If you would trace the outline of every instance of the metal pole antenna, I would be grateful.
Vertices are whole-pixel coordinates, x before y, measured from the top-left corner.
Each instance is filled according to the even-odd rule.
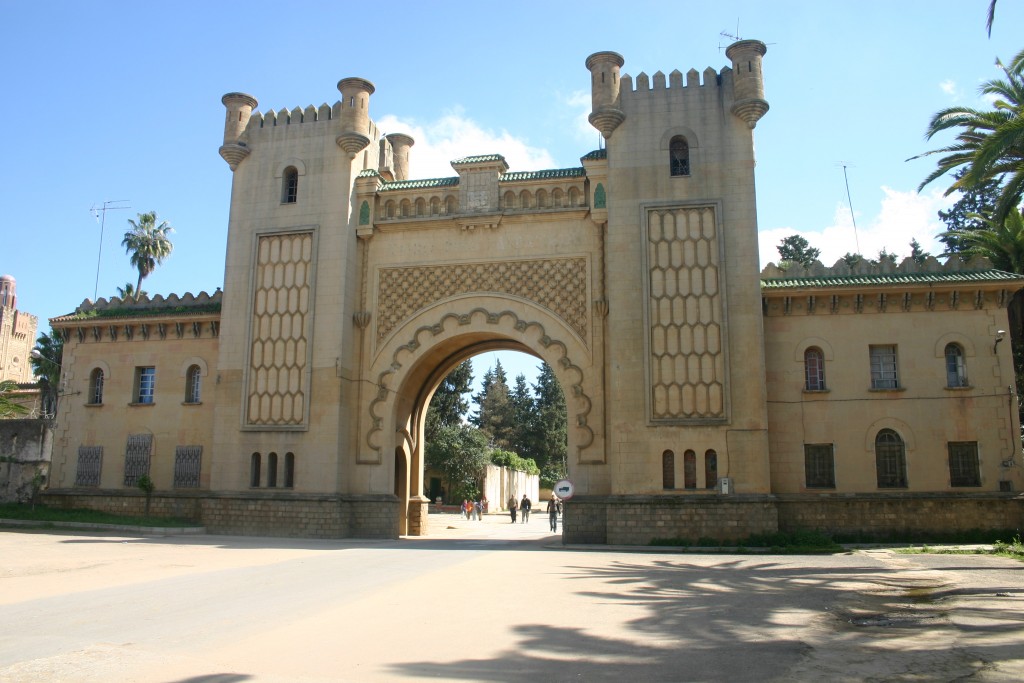
[[[847,173],[847,165],[842,162],[844,177],[848,198],[848,203],[850,207],[851,217],[855,235],[855,243],[858,255],[861,251],[859,245],[859,241],[853,207],[852,206],[852,201],[849,188]]]
[[[97,262],[97,269],[94,290],[94,296],[93,301],[96,302],[98,295],[98,284],[102,252],[104,230],[105,226],[105,215],[108,210],[114,210],[129,209],[132,207],[126,206],[109,206],[109,205],[131,201],[129,200],[110,200],[104,201],[101,208],[96,208],[95,205],[90,209],[94,216],[101,224]]]

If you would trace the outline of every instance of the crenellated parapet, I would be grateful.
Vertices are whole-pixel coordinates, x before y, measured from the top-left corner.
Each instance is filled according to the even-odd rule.
[[[219,288],[213,295],[202,292],[196,294],[144,296],[138,300],[115,297],[101,298],[94,302],[86,298],[74,313],[50,319],[51,325],[68,342],[75,333],[79,343],[88,342],[181,339],[215,338],[219,336],[222,292]]]

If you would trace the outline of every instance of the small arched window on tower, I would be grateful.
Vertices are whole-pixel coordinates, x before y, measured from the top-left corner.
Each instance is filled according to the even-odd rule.
[[[101,405],[103,401],[104,373],[101,368],[94,368],[90,374],[89,381],[88,404],[93,405]]]
[[[282,197],[281,201],[285,204],[297,203],[297,197],[299,174],[297,169],[292,165],[285,169],[283,174]]]
[[[684,136],[674,136],[670,142],[670,164],[671,176],[690,176],[690,155],[688,141]]]
[[[185,400],[185,404],[199,404],[201,401],[201,368],[197,365],[190,365],[186,373]]]
[[[669,490],[675,488],[675,465],[674,454],[672,450],[665,450],[662,455],[663,483],[663,489]]]

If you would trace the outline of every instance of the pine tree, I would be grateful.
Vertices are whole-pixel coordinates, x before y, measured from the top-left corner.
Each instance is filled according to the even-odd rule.
[[[564,396],[561,387],[549,366],[545,364],[539,368],[540,372],[533,388],[535,395],[532,432],[537,436],[537,451],[532,456],[541,468],[541,478],[543,483],[549,486],[567,474],[567,410]]]
[[[470,418],[470,422],[487,434],[492,446],[506,450],[511,450],[514,420],[506,374],[499,359],[493,369],[489,370],[483,377],[481,392],[472,397],[478,408],[476,415]]]
[[[533,430],[534,422],[532,418],[535,411],[535,402],[524,375],[520,374],[516,378],[515,385],[510,394],[511,420],[511,450],[523,458],[535,458],[534,437]]]

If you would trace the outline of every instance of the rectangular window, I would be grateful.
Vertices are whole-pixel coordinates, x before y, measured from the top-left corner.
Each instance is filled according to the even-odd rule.
[[[806,488],[822,488],[835,489],[835,480],[833,444],[804,444]]]
[[[126,451],[124,475],[124,486],[132,487],[137,485],[139,477],[149,474],[153,434],[134,434],[128,436]]]
[[[199,488],[200,484],[202,445],[190,445],[188,446],[177,446],[175,452],[174,473],[173,488]]]
[[[948,445],[950,481],[952,487],[976,487],[981,486],[977,442],[950,442]]]
[[[102,446],[79,446],[75,480],[75,486],[90,487],[98,487],[100,484],[103,448]]]
[[[154,402],[155,388],[155,367],[150,366],[146,367],[137,367],[135,373],[135,383],[134,402],[138,404],[151,404]]]
[[[894,389],[899,388],[897,368],[896,345],[871,345],[870,350],[871,374],[871,389]]]

